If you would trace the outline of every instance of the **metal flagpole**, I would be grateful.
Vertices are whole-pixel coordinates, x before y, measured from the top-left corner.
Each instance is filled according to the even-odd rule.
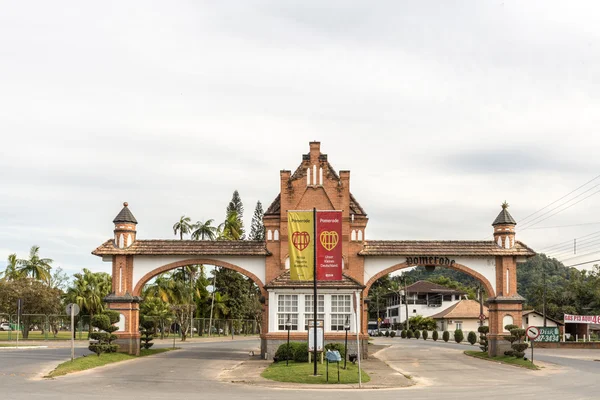
[[[357,343],[357,348],[358,370],[358,374],[359,388],[361,388],[361,358],[360,343],[359,334],[360,332],[358,320],[358,310],[361,310],[362,308],[357,306],[358,305],[360,298],[357,299],[359,296],[357,292],[356,291],[353,295],[355,302],[354,301],[355,307],[354,306],[355,316],[356,333]]]
[[[317,259],[316,252],[317,248],[316,244],[317,236],[317,226],[316,208],[313,208],[313,273],[313,296],[314,318],[314,349],[314,361],[313,359],[314,367],[314,375],[317,376],[317,342],[318,344],[317,335],[317,305],[318,301],[317,296],[317,267],[316,269]]]

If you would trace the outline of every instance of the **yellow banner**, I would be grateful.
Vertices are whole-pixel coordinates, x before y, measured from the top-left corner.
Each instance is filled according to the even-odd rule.
[[[312,211],[288,211],[288,234],[289,252],[291,280],[313,280],[314,274],[314,220]]]

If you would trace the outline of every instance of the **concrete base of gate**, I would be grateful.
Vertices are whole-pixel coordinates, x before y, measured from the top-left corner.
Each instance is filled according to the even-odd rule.
[[[504,339],[504,335],[492,335],[488,334],[487,339],[488,337],[488,352],[489,356],[494,357],[499,356],[503,356],[505,351],[512,350],[511,343]]]
[[[140,334],[134,335],[121,335],[117,335],[120,336],[112,343],[119,345],[118,352],[126,353],[132,355],[140,355]]]
[[[276,352],[280,345],[287,343],[287,339],[271,339],[261,338],[261,359],[272,360]],[[367,359],[369,354],[368,351],[368,339],[361,339],[360,348],[361,346],[361,359]],[[356,339],[352,340],[348,339],[348,354],[357,354],[357,346]],[[342,345],[346,344],[344,340],[330,340],[326,338],[325,340],[325,344],[334,343],[338,343]],[[298,341],[299,340],[290,339],[290,342]]]

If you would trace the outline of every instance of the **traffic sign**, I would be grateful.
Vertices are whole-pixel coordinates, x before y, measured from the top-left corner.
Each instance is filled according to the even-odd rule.
[[[67,305],[65,310],[66,310],[67,315],[71,315],[71,309],[73,309],[73,315],[78,315],[80,311],[80,309],[78,305],[74,303],[71,303]]]
[[[480,321],[484,321],[486,318],[487,317],[483,314],[481,314],[480,313],[479,318]]]
[[[531,340],[534,340],[539,337],[540,333],[540,329],[534,326],[531,326],[527,328],[526,333],[527,337]]]

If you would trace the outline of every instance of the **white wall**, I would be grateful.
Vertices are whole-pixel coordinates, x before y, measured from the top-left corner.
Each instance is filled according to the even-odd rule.
[[[304,316],[305,312],[305,306],[304,295],[313,295],[312,289],[304,289],[300,290],[288,289],[278,289],[275,291],[269,289],[269,332],[286,332],[278,330],[278,322],[277,318],[278,310],[278,303],[277,294],[291,294],[298,295],[298,330],[293,332],[304,332],[305,320]],[[361,317],[362,313],[360,303],[360,291],[350,290],[327,290],[323,289],[318,291],[318,295],[324,295],[325,327],[324,333],[331,333],[330,327],[331,325],[331,295],[349,294],[358,293],[359,304],[357,308],[358,316],[358,326],[361,327]],[[350,332],[356,332],[355,316],[351,311],[350,324]]]
[[[526,315],[522,317],[522,328],[526,330],[529,326],[544,327],[544,320],[543,316],[535,313],[531,313]],[[546,321],[546,327],[557,327],[558,325],[557,323],[547,318]],[[526,322],[526,318],[529,320]]]
[[[188,255],[184,256],[134,256],[133,267],[134,265],[133,278],[133,289],[143,276],[159,267],[175,262],[193,259],[193,256]],[[235,265],[248,271],[255,275],[264,285],[265,281],[265,256],[244,257],[236,256],[199,256],[198,259],[208,259],[216,261],[214,262],[223,261]],[[206,265],[212,265],[207,262]]]
[[[443,301],[441,307],[429,307],[428,305],[416,304],[408,304],[408,309],[409,317],[414,317],[418,315],[425,317],[428,317],[439,313],[443,311],[453,305],[454,305],[461,300],[455,300],[451,301]],[[390,321],[390,323],[399,322],[404,322],[406,319],[406,306],[403,304],[386,308],[386,316]],[[390,309],[399,307],[399,316],[390,316]]]
[[[456,263],[463,265],[483,275],[489,282],[491,286],[495,289],[496,276],[495,267],[495,256],[485,257],[452,257],[448,256],[448,258],[455,260]],[[406,256],[382,257],[369,256],[365,258],[364,281],[366,283],[373,277],[380,272],[392,266],[406,262]],[[438,268],[449,268],[447,267],[435,267]]]
[[[479,323],[479,319],[473,318],[468,319],[462,318],[464,319],[448,320],[436,320],[438,326],[438,330],[441,331],[446,330],[452,333],[457,329],[457,321],[461,321],[462,325],[461,329],[464,334],[464,339],[466,342],[468,333],[471,331],[478,333]],[[485,320],[483,325],[487,326],[487,320]]]

